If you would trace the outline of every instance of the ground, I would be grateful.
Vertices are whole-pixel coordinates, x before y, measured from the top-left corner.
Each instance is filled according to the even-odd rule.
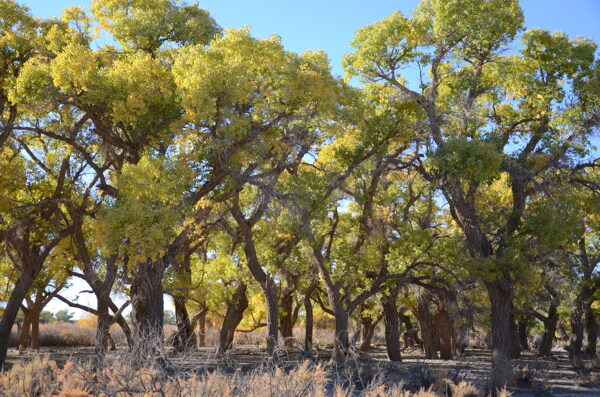
[[[403,363],[392,363],[387,360],[384,347],[379,346],[366,353],[362,353],[349,361],[345,367],[336,369],[331,368],[332,377],[346,382],[351,378],[357,391],[361,391],[372,379],[378,377],[388,384],[402,382],[407,389],[416,390],[423,386],[427,388],[438,379],[449,379],[456,383],[462,380],[472,383],[480,389],[484,389],[490,372],[490,350],[469,349],[459,360],[425,360],[419,350],[406,350],[403,355]],[[518,386],[513,390],[513,396],[565,396],[600,397],[600,368],[589,363],[586,374],[578,374],[573,368],[569,361],[567,352],[562,349],[554,349],[552,358],[540,358],[526,351],[520,359],[513,361]],[[263,351],[259,347],[249,345],[236,347],[225,356],[216,357],[212,348],[204,348],[192,353],[181,355],[171,355],[168,360],[174,371],[208,372],[218,370],[228,373],[240,372],[245,373],[269,365]],[[69,359],[85,361],[90,360],[93,355],[93,348],[77,348],[55,349],[43,348],[38,352],[31,352],[21,355],[15,350],[10,350],[6,365],[10,366],[19,361],[47,355],[61,366]],[[280,350],[278,364],[285,368],[290,368],[308,358],[298,350]],[[319,350],[313,358],[316,362],[328,363],[331,353],[328,348]],[[111,355],[119,354],[118,350]]]

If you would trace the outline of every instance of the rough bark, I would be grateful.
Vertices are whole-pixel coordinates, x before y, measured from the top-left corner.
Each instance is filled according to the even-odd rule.
[[[423,343],[423,349],[425,354],[425,358],[430,359],[436,359],[438,358],[436,342],[435,321],[430,311],[428,295],[423,291],[418,291],[417,294],[418,307],[417,309],[422,341]]]
[[[280,331],[286,348],[290,348],[294,346],[293,329],[298,317],[299,305],[294,303],[296,303],[294,298],[295,294],[295,289],[288,287],[284,289],[281,299],[280,324]]]
[[[19,336],[19,348],[18,346],[19,353],[23,353],[30,347],[31,341],[31,326],[33,314],[31,310],[27,309],[22,311],[24,312],[23,323],[22,322],[21,332]]]
[[[202,308],[198,315],[198,347],[205,347],[206,345],[206,324],[208,308],[206,307],[207,308]]]
[[[158,364],[160,368],[164,365],[163,354],[163,326],[164,304],[162,280],[165,267],[163,260],[158,260],[139,263],[134,275],[130,290],[132,306],[133,334],[133,350],[136,361]]]
[[[500,387],[507,383],[511,383],[513,376],[510,361],[513,345],[513,330],[511,321],[512,305],[512,282],[502,276],[493,281],[489,281],[485,283],[491,305],[492,345],[492,371],[494,378],[492,381],[493,385]]]
[[[247,285],[240,281],[236,290],[227,309],[220,332],[218,350],[217,349],[218,354],[221,354],[228,350],[232,347],[235,330],[243,318],[243,314],[249,303],[246,295]]]
[[[101,295],[97,295],[97,327],[96,334],[95,357],[95,363],[100,369],[103,365],[107,350],[109,345],[110,333],[111,317],[109,313],[109,297]]]
[[[398,362],[402,361],[400,342],[400,318],[396,303],[396,299],[398,294],[398,288],[392,288],[389,294],[382,294],[381,301],[383,311],[385,330],[386,352],[390,361],[394,362]]]
[[[440,358],[444,360],[448,360],[452,359],[452,337],[454,330],[450,316],[448,311],[443,305],[435,312],[435,321],[437,333],[439,341]]]

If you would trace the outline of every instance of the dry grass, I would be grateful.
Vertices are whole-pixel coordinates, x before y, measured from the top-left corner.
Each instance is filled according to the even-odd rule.
[[[93,371],[89,363],[77,363],[69,360],[62,369],[55,363],[47,358],[35,359],[29,362],[14,365],[11,370],[0,374],[0,395],[10,397],[52,395],[65,397],[96,396],[152,396],[229,397],[238,396],[259,397],[292,396],[340,397],[346,396],[383,397],[418,397],[449,396],[458,397],[483,396],[482,392],[464,382],[456,384],[439,376],[432,386],[416,391],[406,390],[402,384],[386,385],[380,377],[374,377],[367,386],[356,391],[354,384],[343,383],[325,366],[305,362],[291,369],[285,369],[275,366],[259,368],[248,373],[236,372],[228,374],[218,371],[207,373],[189,371],[185,373],[165,373],[152,368],[135,368],[121,357],[116,356],[100,370]],[[504,396],[511,395],[503,391]]]

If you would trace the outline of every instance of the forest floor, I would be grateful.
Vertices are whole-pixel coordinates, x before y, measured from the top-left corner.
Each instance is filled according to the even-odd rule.
[[[439,380],[448,379],[456,384],[463,380],[484,391],[491,372],[490,358],[492,353],[488,350],[468,349],[460,359],[444,361],[424,359],[420,349],[404,350],[402,363],[392,363],[387,360],[385,348],[379,346],[366,353],[361,353],[342,368],[330,367],[332,381],[342,383],[351,379],[357,392],[364,388],[368,383],[375,379],[386,384],[403,384],[406,389],[417,390],[422,387],[427,388]],[[584,374],[575,371],[569,360],[567,352],[557,347],[550,358],[541,358],[532,353],[525,352],[520,359],[512,361],[516,376],[516,387],[511,390],[514,397],[537,396],[559,396],[600,397],[600,367],[596,361],[587,363]],[[173,355],[168,358],[172,370],[181,373],[206,373],[214,371],[221,371],[226,374],[239,373],[243,374],[263,370],[273,365],[266,357],[263,350],[256,346],[237,346],[224,356],[216,357],[213,348],[202,348],[195,352],[182,355]],[[41,356],[47,356],[61,367],[69,360],[80,362],[89,362],[93,356],[93,348],[43,348],[38,351],[19,355],[16,350],[10,349],[7,362],[7,368],[18,362]],[[286,351],[281,349],[277,365],[285,369],[292,369],[307,358],[298,351]],[[329,349],[321,349],[314,358],[316,362],[328,365],[331,353]],[[109,354],[116,356],[122,348]]]

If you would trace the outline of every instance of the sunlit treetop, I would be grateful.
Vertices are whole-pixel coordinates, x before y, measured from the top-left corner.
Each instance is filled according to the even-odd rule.
[[[189,5],[184,2],[176,0],[92,0],[92,12],[100,23],[100,27],[110,32],[117,41],[123,46],[153,53],[161,47],[170,43],[178,45],[193,44],[207,44],[220,31],[216,23],[206,10],[199,8],[198,3]]]

